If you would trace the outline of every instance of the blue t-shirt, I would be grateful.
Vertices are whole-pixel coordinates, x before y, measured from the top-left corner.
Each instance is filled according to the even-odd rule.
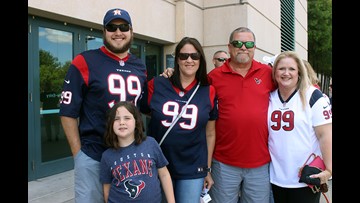
[[[108,200],[108,203],[130,202],[138,202],[157,203],[161,202],[162,196],[160,182],[157,169],[168,165],[168,162],[155,139],[151,137],[147,137],[140,145],[135,145],[135,142],[128,146],[117,149],[110,148],[105,151],[102,156],[101,162],[100,181],[104,184],[111,184]]]

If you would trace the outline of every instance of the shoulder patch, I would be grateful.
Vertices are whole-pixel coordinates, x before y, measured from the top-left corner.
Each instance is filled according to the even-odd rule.
[[[84,56],[80,54],[81,55],[76,56],[72,62],[73,65],[78,69],[82,76],[86,85],[88,86],[89,80],[89,72],[87,63]]]
[[[323,97],[323,95],[321,91],[317,89],[315,89],[312,94],[310,98],[309,103],[310,107],[312,108],[312,107],[316,102],[316,101],[322,97]]]

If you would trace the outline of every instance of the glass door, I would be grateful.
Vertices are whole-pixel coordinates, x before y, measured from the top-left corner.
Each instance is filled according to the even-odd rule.
[[[134,54],[135,55],[139,58],[144,61],[147,69],[147,80],[149,80],[163,72],[162,57],[162,46],[151,43],[149,41],[145,41],[137,39],[135,39],[130,49],[130,53]],[[148,124],[150,120],[149,116],[142,115],[142,118],[144,122],[145,131],[147,131]]]
[[[28,181],[73,169],[73,161],[71,151],[65,135],[58,115],[59,111],[59,101],[65,76],[73,57],[77,54],[88,49],[96,47],[101,36],[101,32],[96,33],[97,36],[83,28],[68,25],[64,23],[49,21],[36,17],[29,17],[29,43],[28,47],[29,63],[29,93],[30,97],[29,102],[28,142],[29,150],[28,161],[29,165],[28,172]],[[90,38],[92,43],[87,43]]]
[[[40,26],[38,34],[39,34],[39,49],[40,93],[40,106],[39,110],[40,116],[41,162],[46,162],[68,157],[72,155],[64,133],[61,126],[60,120],[58,115],[59,111],[59,101],[61,94],[62,87],[66,72],[71,62],[73,54],[73,33],[66,31]]]

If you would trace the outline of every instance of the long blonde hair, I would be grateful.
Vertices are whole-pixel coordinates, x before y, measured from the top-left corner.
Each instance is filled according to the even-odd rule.
[[[307,102],[306,99],[306,91],[308,87],[312,86],[307,70],[307,69],[304,64],[302,59],[300,59],[300,58],[296,52],[292,51],[285,51],[281,53],[276,57],[272,71],[272,77],[274,81],[274,82],[277,86],[278,84],[275,78],[275,72],[278,67],[277,68],[279,61],[280,61],[285,58],[293,58],[297,64],[298,68],[298,77],[297,88],[299,92],[303,108],[304,110]]]
[[[304,60],[303,61],[303,62],[307,70],[310,81],[313,85],[318,85],[320,81],[319,80],[316,73],[311,65],[308,61]]]

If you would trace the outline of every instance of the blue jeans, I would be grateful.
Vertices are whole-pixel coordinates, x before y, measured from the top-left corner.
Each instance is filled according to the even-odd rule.
[[[232,166],[225,164],[213,159],[212,162],[212,172],[211,174],[214,181],[214,184],[209,191],[209,193],[212,199],[211,203],[255,203],[269,203],[271,199],[270,198],[270,192],[269,165],[268,163],[256,168],[241,168]]]
[[[75,167],[74,165],[75,193],[75,203],[97,203],[104,202],[102,183],[100,181],[100,162],[94,160],[88,156],[80,150],[75,156],[74,159]]]
[[[174,191],[175,199],[176,203],[195,203],[200,201],[200,195],[202,191],[204,182],[204,178],[199,178],[197,179],[186,179],[176,180],[172,179]],[[163,198],[162,203],[167,203],[164,192],[163,194]]]

